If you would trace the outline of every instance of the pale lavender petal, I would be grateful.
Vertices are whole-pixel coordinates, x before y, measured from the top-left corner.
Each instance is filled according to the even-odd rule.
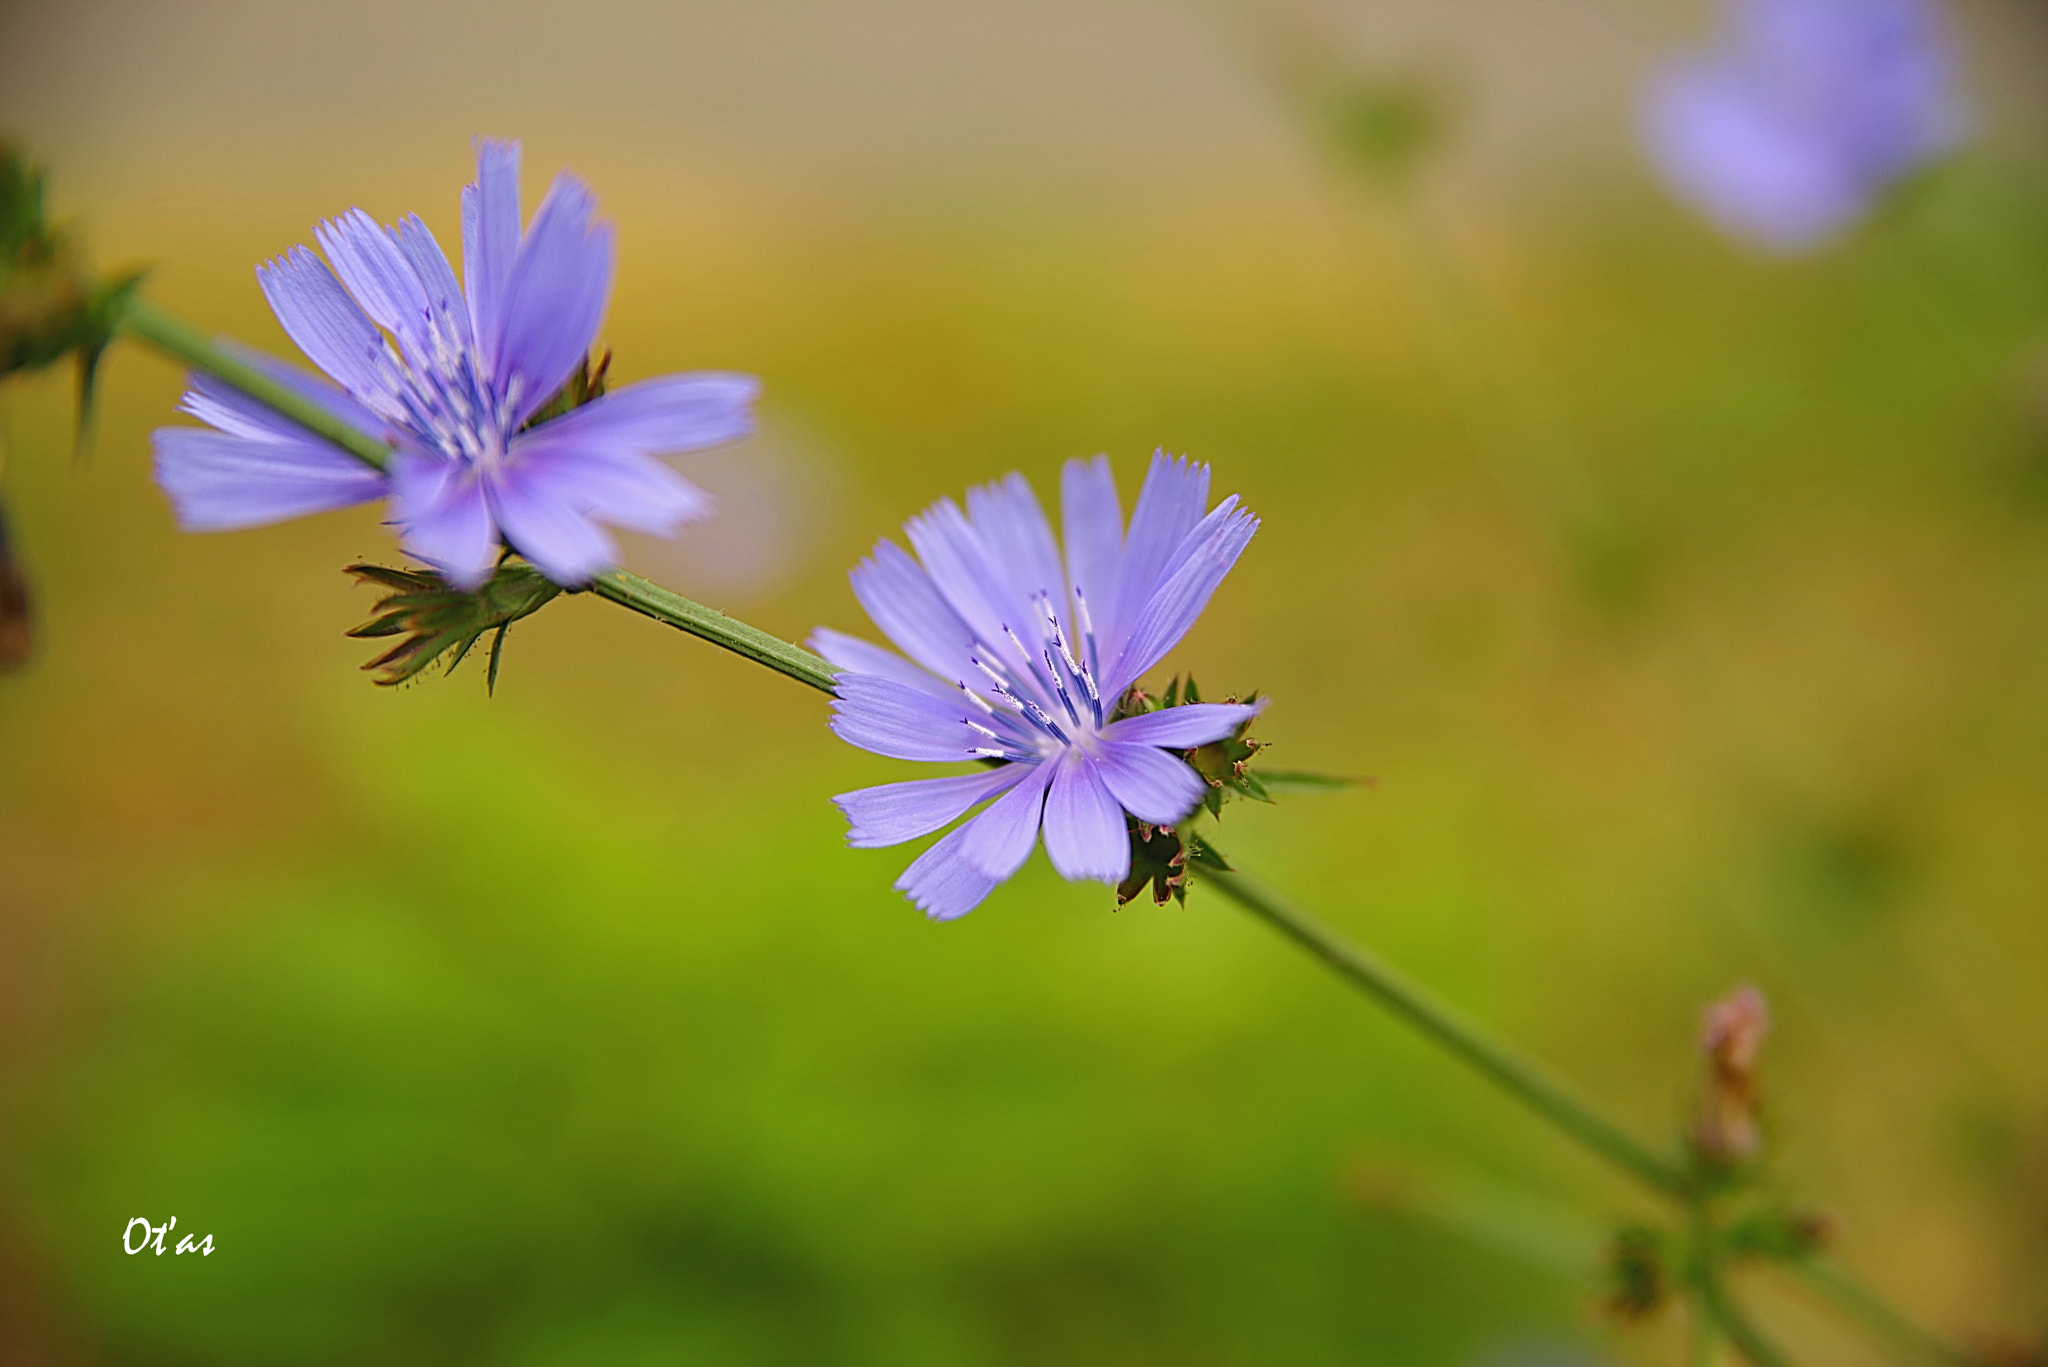
[[[1142,714],[1111,723],[1101,733],[1108,740],[1187,749],[1225,738],[1262,710],[1263,704],[1201,704],[1185,705]]]
[[[1168,457],[1162,452],[1155,452],[1134,513],[1119,565],[1117,603],[1097,619],[1098,642],[1105,663],[1116,657],[1148,599],[1168,571],[1170,559],[1190,531],[1201,522],[1207,502],[1211,471],[1207,465]]]
[[[998,768],[967,775],[893,783],[844,793],[832,799],[849,821],[848,844],[856,848],[877,848],[898,844],[936,831],[959,817],[971,807],[1006,790],[1028,776],[1024,765],[1006,764]]]
[[[842,740],[887,757],[932,762],[958,761],[974,758],[973,751],[987,742],[967,726],[964,702],[952,703],[883,676],[844,672],[834,677],[836,698],[831,728]]]
[[[273,379],[326,409],[335,416],[373,439],[389,442],[392,438],[392,424],[345,391],[315,373],[224,337],[218,343],[222,348]],[[295,423],[289,423],[294,432],[303,432]],[[260,407],[254,400],[244,400],[247,404]],[[279,423],[290,421],[272,414]],[[195,388],[200,377],[194,375]]]
[[[942,499],[905,524],[905,530],[931,581],[976,638],[1013,666],[1031,663],[1008,644],[1006,626],[1022,634],[1028,633],[1031,620],[1009,600],[1007,579],[969,519],[951,499]]]
[[[591,520],[585,480],[565,480],[559,467],[509,465],[482,481],[489,509],[505,543],[541,569],[550,580],[565,587],[578,587],[615,562],[616,548],[608,535]],[[671,472],[660,468],[660,473],[688,486]]]
[[[985,899],[1000,880],[991,878],[968,863],[962,852],[969,830],[983,818],[977,817],[943,837],[909,866],[894,885],[932,920],[952,920],[969,913]]]
[[[1109,630],[1117,604],[1118,567],[1123,537],[1120,503],[1107,457],[1099,455],[1091,460],[1068,460],[1062,470],[1063,533],[1070,581],[1086,602],[1097,633]],[[1098,634],[1098,650],[1104,643]]]
[[[896,653],[885,648],[829,628],[818,627],[807,641],[808,648],[842,670],[881,676],[951,701],[961,697],[956,686],[946,683]]]
[[[496,375],[504,292],[521,245],[519,173],[521,150],[519,142],[481,139],[477,140],[478,180],[464,190],[462,198],[464,261],[467,301],[473,324],[473,334],[487,370]]]
[[[939,591],[926,570],[903,549],[885,538],[849,575],[855,598],[878,628],[909,657],[946,681],[964,682],[973,672],[967,660],[973,652],[973,633]]]
[[[1257,517],[1237,509],[1234,495],[1222,502],[1186,540],[1186,544],[1174,557],[1179,565],[1142,606],[1132,626],[1116,665],[1110,670],[1103,688],[1104,696],[1115,697],[1160,660],[1192,627],[1215,590],[1238,559],[1259,525]]]
[[[392,521],[400,527],[402,547],[409,553],[440,570],[459,587],[472,590],[490,576],[495,558],[497,533],[480,484],[463,465],[437,458],[402,453],[393,460],[390,472]]]
[[[1015,786],[967,825],[960,855],[982,874],[999,881],[1013,875],[1029,856],[1039,832],[1041,810],[1056,764],[1049,762],[1026,765],[1029,771]]]
[[[559,174],[538,208],[506,281],[499,320],[499,343],[493,366],[494,381],[506,394],[517,383],[514,424],[521,423],[554,396],[591,349],[606,306],[614,267],[614,232],[609,224],[592,225],[596,200],[581,180],[566,172]]]
[[[433,350],[428,330],[430,308],[424,286],[392,234],[359,208],[315,226],[315,236],[344,285],[372,320],[395,335],[410,361],[416,366],[432,364]]]
[[[186,427],[169,427],[153,432],[155,479],[172,501],[181,530],[214,531],[248,528],[373,500],[385,494],[385,481],[379,473],[330,444],[304,433],[247,432],[237,435]]]
[[[1110,742],[1101,743],[1093,760],[1095,771],[1116,801],[1139,820],[1157,825],[1173,825],[1188,816],[1201,801],[1209,785],[1188,763],[1171,753],[1142,744]]]
[[[286,255],[257,268],[258,282],[285,332],[318,367],[360,400],[376,406],[390,394],[389,372],[392,364],[383,335],[350,297],[324,262],[307,248],[294,246]]]
[[[760,382],[751,376],[712,372],[666,376],[629,385],[525,431],[514,442],[520,449],[541,450],[561,442],[583,447],[599,444],[647,455],[682,453],[737,440],[752,432],[751,404],[759,394]]]
[[[460,347],[471,346],[473,339],[472,323],[466,303],[449,261],[426,225],[415,213],[400,220],[396,230],[397,242],[421,284],[432,316],[449,337]]]
[[[1831,147],[1786,125],[1771,104],[1749,89],[1747,75],[1702,64],[1673,69],[1654,86],[1645,108],[1645,134],[1672,189],[1737,235],[1776,251],[1795,252],[1809,249],[1833,237],[1865,213],[1870,192],[1851,166],[1838,158]]]
[[[580,446],[568,440],[529,444],[516,437],[500,480],[518,484],[527,496],[560,505],[566,512],[593,517],[616,527],[670,536],[681,523],[703,520],[716,508],[710,495],[656,458],[595,443]]]
[[[1070,751],[1055,765],[1044,766],[1057,769],[1044,805],[1043,822],[1047,854],[1057,872],[1069,880],[1120,881],[1128,874],[1129,848],[1126,817],[1092,765],[1078,752]]]
[[[1067,622],[1066,586],[1057,544],[1036,495],[1021,475],[1014,472],[995,483],[968,490],[966,512],[1008,591],[1006,610],[1030,614],[1026,619],[1012,624],[1029,641],[1039,640],[1041,611],[1032,611],[1037,594],[1044,593]]]

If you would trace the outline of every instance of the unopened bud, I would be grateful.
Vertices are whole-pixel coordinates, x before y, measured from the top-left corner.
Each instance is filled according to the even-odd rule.
[[[1703,1017],[1700,1044],[1707,1066],[1694,1116],[1692,1142],[1699,1155],[1719,1167],[1736,1167],[1754,1158],[1761,1149],[1756,1071],[1761,1045],[1771,1025],[1767,1003],[1760,990],[1746,984],[1709,1006]]]

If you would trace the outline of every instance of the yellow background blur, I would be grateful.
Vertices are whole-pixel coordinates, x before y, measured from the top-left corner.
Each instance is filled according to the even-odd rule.
[[[1263,689],[1272,763],[1375,776],[1373,790],[1227,811],[1224,848],[1571,1075],[1636,1129],[1665,1138],[1685,1115],[1700,1007],[1738,980],[1761,984],[1778,1017],[1765,1057],[1775,1180],[1836,1218],[1844,1260],[1917,1314],[1958,1334],[2048,1329],[2048,188],[2040,152],[2042,31],[2016,3],[1958,3],[1984,135],[1825,256],[1752,260],[1666,202],[1632,151],[1630,97],[1642,63],[1703,21],[1666,0],[1367,0],[1302,9],[1136,0],[314,5],[87,1],[0,9],[0,123],[36,150],[103,263],[153,262],[152,297],[205,326],[286,352],[250,272],[341,208],[420,213],[450,245],[473,133],[525,138],[528,208],[558,166],[589,178],[620,230],[621,269],[606,333],[621,379],[710,366],[764,377],[761,436],[683,465],[724,496],[724,517],[679,545],[633,542],[634,566],[784,636],[862,623],[843,570],[929,500],[1017,468],[1050,496],[1063,458],[1109,451],[1129,499],[1155,445],[1208,460],[1265,527],[1173,664],[1217,691]],[[7,393],[4,494],[39,610],[36,664],[0,683],[0,1363],[1554,1364],[1676,1361],[1677,1324],[1615,1325],[1592,1309],[1591,1251],[1642,1200],[1216,899],[1126,908],[1035,863],[960,925],[926,925],[889,887],[910,852],[848,852],[829,793],[912,775],[830,738],[817,696],[595,600],[566,598],[515,629],[494,700],[475,666],[398,691],[368,683],[348,560],[400,558],[370,508],[232,536],[181,537],[148,477],[147,431],[175,419],[176,371],[130,346],[112,355],[90,458],[73,464],[63,376]],[[1345,72],[1429,93],[1447,130],[1405,187],[1356,175],[1272,72],[1304,44]],[[1804,1364],[1877,1361],[1813,1306],[1761,1279],[1747,1291]],[[122,1255],[121,1230],[137,1214],[217,1241],[210,1259]]]

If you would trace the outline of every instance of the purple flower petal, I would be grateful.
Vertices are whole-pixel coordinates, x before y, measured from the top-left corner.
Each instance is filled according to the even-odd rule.
[[[749,376],[711,372],[673,375],[629,385],[519,434],[514,440],[515,449],[542,450],[559,443],[585,448],[600,445],[646,455],[682,453],[737,440],[753,431],[751,405],[761,389],[759,381]]]
[[[1111,723],[1101,731],[1104,738],[1112,741],[1186,749],[1222,739],[1234,733],[1238,727],[1262,710],[1263,704],[1204,704],[1178,706],[1142,714]]]
[[[836,677],[835,715],[830,725],[835,733],[850,743],[888,757],[933,762],[973,759],[973,750],[984,741],[966,725],[964,701],[951,703],[876,674],[845,673]]]
[[[581,447],[565,440],[547,444],[539,452],[516,439],[511,456],[497,478],[500,486],[517,486],[521,497],[554,505],[563,514],[591,517],[626,529],[669,535],[681,524],[709,517],[716,507],[709,494],[660,461],[646,455],[594,445]]]
[[[383,476],[344,452],[309,434],[241,430],[240,434],[169,426],[153,433],[155,479],[172,501],[181,530],[214,531],[247,528],[374,500],[386,491]]]
[[[1035,639],[1043,610],[1034,610],[1035,595],[1046,593],[1065,621],[1067,606],[1062,562],[1048,522],[1030,486],[1021,475],[1013,472],[998,482],[968,490],[967,514],[995,569],[1003,576],[1005,612],[1024,615],[1013,627]]]
[[[896,544],[885,539],[849,575],[855,597],[877,627],[904,653],[946,682],[962,682],[974,673],[967,660],[973,652],[973,633],[939,591],[926,569]]]
[[[905,531],[937,590],[978,641],[1008,665],[1029,670],[1034,662],[1010,644],[1010,632],[1035,635],[1032,629],[1037,614],[1027,615],[1024,607],[1012,601],[1006,576],[967,517],[951,499],[939,501],[905,524]]]
[[[473,345],[473,331],[468,309],[450,263],[425,223],[414,213],[400,220],[395,234],[397,242],[420,283],[433,321],[449,337],[465,348]]]
[[[1008,789],[1026,777],[1026,766],[1011,764],[973,774],[887,784],[838,795],[832,799],[849,821],[848,844],[856,848],[875,848],[895,845],[941,829],[980,802]]]
[[[1118,575],[1118,602],[1096,622],[1104,661],[1113,660],[1129,634],[1138,615],[1169,567],[1169,560],[1186,537],[1202,520],[1211,476],[1208,465],[1172,458],[1155,451],[1124,543]]]
[[[351,298],[324,262],[305,247],[293,247],[286,255],[257,268],[258,282],[284,330],[314,363],[357,398],[378,407],[391,393],[387,345],[381,333]]]
[[[1044,805],[1043,824],[1047,853],[1055,869],[1066,879],[1120,882],[1128,873],[1129,847],[1125,817],[1095,769],[1079,752],[1070,751],[1055,763],[1041,767],[1057,769]]]
[[[322,377],[302,368],[227,339],[221,339],[222,348],[268,376],[324,408],[342,421],[375,440],[388,443],[392,438],[392,424],[369,409],[348,393]],[[230,391],[246,406],[263,411],[273,421],[295,434],[303,434],[305,429],[237,391]],[[195,390],[199,388],[200,376],[192,376]],[[224,390],[229,389],[224,382],[210,381]]]
[[[964,915],[984,901],[999,880],[988,877],[966,861],[962,853],[969,831],[982,818],[978,817],[944,836],[909,866],[894,885],[932,920],[952,920]]]
[[[587,186],[565,171],[557,176],[538,209],[505,282],[493,376],[502,393],[518,384],[512,424],[515,429],[558,392],[593,344],[606,305],[614,269],[614,233],[609,224],[592,225],[596,204]]]
[[[1122,548],[1123,530],[1119,499],[1106,456],[1098,456],[1090,460],[1068,460],[1062,470],[1063,533],[1070,581],[1086,602],[1098,636],[1098,650],[1104,648],[1117,604],[1118,568]]]
[[[423,283],[393,236],[359,208],[316,226],[315,236],[344,285],[373,321],[396,336],[410,363],[417,367],[433,364],[434,351],[428,329],[431,312]]]
[[[1050,762],[1016,766],[1028,770],[1011,789],[962,829],[965,834],[960,849],[962,858],[980,872],[997,882],[1008,878],[1026,861],[1037,840],[1042,806],[1056,765]]]
[[[1185,760],[1149,745],[1112,742],[1101,743],[1093,763],[1097,774],[1116,801],[1139,820],[1157,825],[1174,825],[1194,811],[1207,790],[1207,783]]]
[[[401,544],[410,554],[442,571],[458,587],[474,589],[491,575],[497,533],[480,484],[472,472],[459,463],[407,453],[395,458],[390,469],[392,519],[401,528]]]
[[[1234,565],[1258,527],[1258,518],[1238,510],[1235,494],[1222,502],[1187,538],[1174,558],[1179,564],[1140,609],[1116,663],[1105,680],[1104,693],[1113,698],[1158,662],[1192,627],[1220,582]]]
[[[894,652],[855,637],[820,626],[807,641],[807,647],[841,670],[881,676],[934,695],[951,703],[958,701],[961,696],[955,687],[947,684]]]
[[[1696,66],[1673,70],[1653,88],[1645,112],[1646,135],[1674,191],[1739,236],[1776,251],[1797,252],[1813,248],[1847,228],[1868,210],[1868,191],[1821,143],[1804,137],[1777,118],[1769,103],[1756,97],[1740,74]]]
[[[537,566],[554,582],[565,587],[578,587],[614,563],[617,551],[609,536],[592,521],[584,505],[573,504],[564,495],[561,467],[508,465],[482,481],[488,507],[504,542]],[[692,487],[670,472],[656,466],[656,470],[687,489]]]
[[[489,374],[502,374],[497,365],[504,294],[521,242],[519,175],[521,144],[480,138],[477,143],[478,179],[462,193],[464,263],[467,301],[472,320],[474,339]]]
[[[1673,191],[1735,236],[1775,252],[1812,249],[1850,227],[1899,178],[1960,142],[1968,123],[1956,92],[1953,59],[1933,0],[1730,0],[1723,40],[1709,53],[1664,65],[1646,85],[1642,114],[1646,143]]]

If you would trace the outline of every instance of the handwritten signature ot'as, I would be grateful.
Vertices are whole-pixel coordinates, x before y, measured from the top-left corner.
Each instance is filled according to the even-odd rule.
[[[154,1225],[145,1217],[134,1217],[124,1230],[122,1243],[125,1252],[131,1256],[153,1248],[156,1255],[161,1256],[165,1251],[164,1240],[177,1223],[176,1217],[172,1217],[163,1225]],[[213,1238],[209,1233],[196,1241],[188,1234],[181,1237],[171,1251],[180,1255],[190,1252],[196,1252],[209,1257],[214,1250]],[[135,1242],[134,1235],[138,1225],[142,1231],[141,1242]]]

